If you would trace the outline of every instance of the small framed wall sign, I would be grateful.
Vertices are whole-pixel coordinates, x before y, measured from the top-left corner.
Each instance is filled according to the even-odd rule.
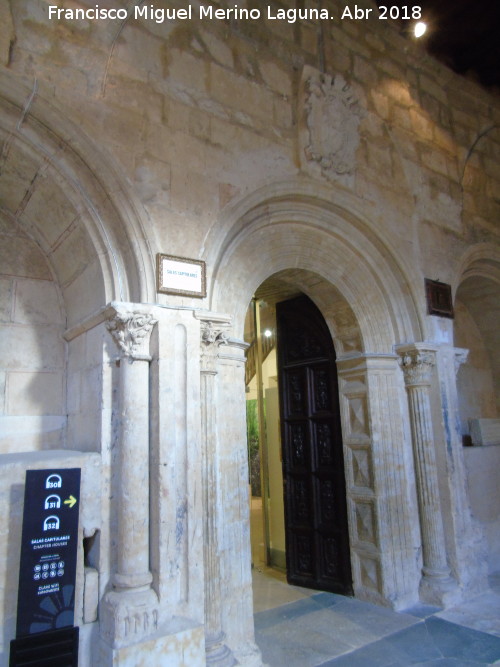
[[[206,267],[204,261],[157,253],[157,290],[159,293],[183,295],[204,298],[206,295]]]
[[[425,278],[425,285],[427,301],[428,314],[433,315],[450,318],[454,317],[452,298],[451,285],[435,281]]]

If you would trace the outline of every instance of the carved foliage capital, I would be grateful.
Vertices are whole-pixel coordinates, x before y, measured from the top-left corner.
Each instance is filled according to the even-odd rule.
[[[117,312],[115,316],[105,324],[114,339],[123,356],[133,359],[138,359],[149,360],[149,341],[152,330],[157,321],[150,313],[130,312]]]
[[[203,321],[201,327],[201,368],[202,372],[212,373],[216,373],[216,361],[220,345],[227,345],[229,338],[226,332],[221,328],[217,326],[211,321]]]
[[[431,381],[433,369],[435,365],[435,355],[433,351],[415,350],[404,352],[401,357],[400,362],[403,371],[406,386],[430,385]]]

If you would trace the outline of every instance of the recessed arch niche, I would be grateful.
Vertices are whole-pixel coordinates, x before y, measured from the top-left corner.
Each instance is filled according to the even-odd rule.
[[[500,317],[500,264],[496,251],[486,246],[476,246],[470,250],[463,262],[463,266],[455,295],[454,341],[456,346],[470,350],[466,361],[459,370],[457,378],[462,434],[469,434],[469,419],[491,419],[500,417],[500,334],[498,328]]]
[[[110,156],[92,142],[64,113],[63,106],[56,109],[45,99],[37,84],[3,71],[0,75],[0,213],[4,227],[17,244],[31,247],[35,256],[42,257],[58,295],[60,312],[56,345],[62,346],[62,381],[62,409],[57,407],[57,415],[46,414],[40,390],[38,404],[31,409],[46,421],[55,416],[64,419],[63,436],[52,440],[33,435],[32,449],[60,447],[95,451],[101,448],[104,429],[103,412],[112,399],[103,395],[104,387],[113,385],[105,376],[112,372],[106,363],[106,333],[102,321],[102,312],[110,302],[145,302],[154,300],[154,262],[144,233],[140,206]],[[7,364],[14,365],[13,350],[8,349]],[[40,382],[40,378],[34,378],[26,395]],[[47,429],[40,422],[38,436]]]
[[[151,301],[154,293],[154,264],[143,232],[139,205],[110,157],[100,149],[61,111],[54,109],[41,95],[36,83],[31,88],[25,80],[4,72],[0,76],[0,196],[1,208],[37,243],[48,258],[61,289],[65,303],[68,327],[74,325],[111,301]]]

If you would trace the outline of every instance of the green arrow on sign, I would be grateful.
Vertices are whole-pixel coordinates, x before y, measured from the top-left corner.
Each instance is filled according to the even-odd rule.
[[[76,504],[77,500],[73,495],[70,495],[69,499],[65,500],[64,503],[65,504],[69,505],[70,509],[71,508]]]

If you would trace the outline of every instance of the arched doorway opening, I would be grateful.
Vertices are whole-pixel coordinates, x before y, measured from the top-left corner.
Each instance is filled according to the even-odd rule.
[[[471,429],[471,421],[481,419],[496,419],[500,414],[500,335],[498,328],[500,309],[498,298],[499,285],[495,281],[483,276],[477,275],[466,278],[460,285],[456,293],[454,331],[455,345],[469,350],[468,361],[460,369],[457,380],[460,404],[460,414],[463,434],[469,434]]]
[[[315,192],[308,183],[296,182],[268,188],[240,204],[223,229],[207,241],[207,261],[213,264],[208,300],[214,317],[226,315],[231,327],[228,349],[221,349],[217,381],[220,416],[217,432],[220,465],[221,535],[228,538],[220,560],[225,573],[221,622],[230,644],[242,635],[242,622],[235,623],[236,604],[242,615],[251,609],[252,588],[251,563],[244,367],[239,358],[248,306],[265,286],[307,295],[316,304],[326,323],[336,351],[345,466],[347,510],[353,589],[355,597],[399,609],[414,603],[418,596],[419,572],[418,551],[418,516],[404,381],[395,347],[402,342],[422,339],[422,319],[413,296],[413,283],[404,273],[389,247],[372,229],[368,217],[354,214],[356,202],[347,204],[341,192]],[[252,618],[246,616],[249,628]]]
[[[464,445],[464,456],[472,513],[481,525],[486,541],[488,556],[488,566],[490,573],[496,571],[500,550],[500,495],[498,491],[500,480],[499,468],[500,464],[500,339],[498,324],[500,315],[499,292],[500,274],[497,262],[490,258],[482,257],[472,262],[464,272],[455,297],[454,341],[456,346],[469,350],[467,358],[458,371],[457,384],[460,424]]]
[[[336,347],[342,352],[360,350],[361,340],[352,309],[334,287],[310,271],[286,270],[273,275],[261,284],[248,308],[245,323],[245,339],[248,344],[246,378],[247,434],[251,499],[251,526],[252,560],[254,567],[270,567],[286,573],[288,583],[346,594],[353,594],[349,546],[344,459],[336,361]],[[328,303],[327,321],[319,307],[306,295],[306,291],[323,307]]]

